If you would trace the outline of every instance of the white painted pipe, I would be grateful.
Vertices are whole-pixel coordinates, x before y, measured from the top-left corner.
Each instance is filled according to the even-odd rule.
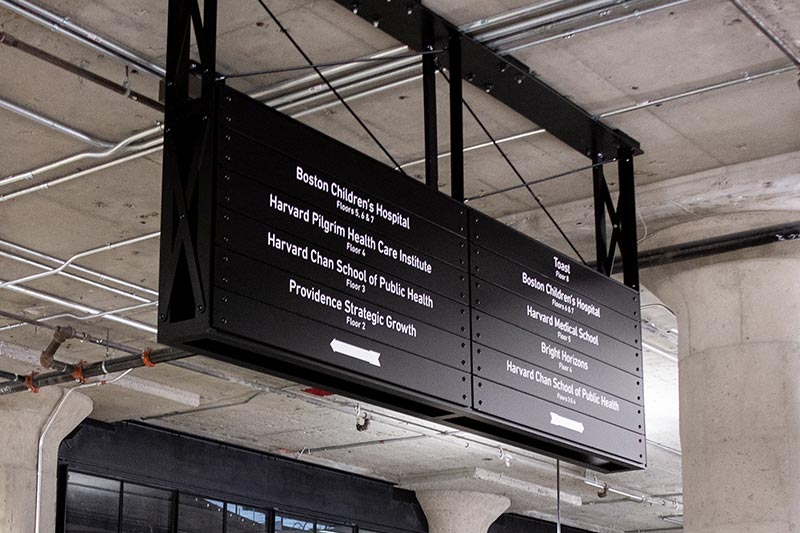
[[[28,180],[61,167],[84,159],[93,158],[101,159],[109,157],[136,141],[162,132],[164,126],[160,125],[134,134],[113,145],[107,150],[100,152],[85,152],[73,155],[68,157],[19,174],[9,176],[0,180],[0,187],[6,186],[19,181]]]
[[[62,271],[59,274],[69,279],[95,287],[109,292],[115,294],[129,298],[142,302],[150,302],[150,300],[137,294],[119,289],[72,274]],[[10,259],[42,270],[49,271],[51,267],[29,259],[24,258],[6,251],[0,250],[0,257]]]
[[[157,332],[157,328],[140,322],[111,314],[104,314],[104,311],[43,292],[19,286],[10,286],[5,288],[7,289],[37,299],[79,311],[88,315],[103,315],[104,318],[155,335]]]
[[[40,533],[41,519],[41,507],[43,480],[43,450],[45,438],[52,425],[66,401],[74,391],[106,384],[116,383],[130,373],[132,369],[128,369],[119,376],[109,381],[99,381],[83,384],[67,390],[49,417],[38,440],[37,465],[36,491],[35,510],[35,533]]]
[[[73,39],[123,63],[135,67],[143,73],[160,79],[165,76],[166,71],[163,67],[133,51],[129,48],[101,36],[96,33],[77,24],[68,18],[59,15],[47,9],[27,0],[0,0],[0,5],[51,30]]]
[[[159,292],[139,284],[132,283],[91,269],[72,264],[69,269],[96,277],[102,281],[107,280],[115,284],[126,287],[157,297]],[[61,264],[62,260],[44,253],[7,241],[0,239],[0,245],[31,256],[57,264]]]
[[[81,177],[95,173],[102,170],[158,152],[163,150],[163,139],[159,138],[144,144],[146,149],[124,157],[62,177],[28,188],[4,195],[0,195],[0,203],[7,201],[39,191],[45,190],[53,186],[68,182]]]
[[[53,269],[47,271],[0,283],[0,288],[4,288],[39,279],[60,273],[62,271],[75,261],[82,258],[103,252],[149,240],[159,236],[160,232],[151,233],[97,247],[75,254],[65,261],[59,266]]]
[[[65,134],[73,138],[95,147],[102,148],[112,148],[114,143],[96,138],[78,130],[11,102],[7,100],[0,98],[0,108],[10,111],[23,117],[54,130]]]

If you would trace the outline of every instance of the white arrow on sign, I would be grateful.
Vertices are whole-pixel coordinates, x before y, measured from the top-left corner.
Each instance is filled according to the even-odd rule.
[[[552,412],[550,412],[551,418],[550,422],[552,426],[553,425],[574,431],[582,434],[585,430],[583,423],[567,418]]]
[[[375,351],[369,350],[338,340],[334,338],[331,342],[330,345],[333,351],[368,363],[374,366],[380,367],[380,353]]]

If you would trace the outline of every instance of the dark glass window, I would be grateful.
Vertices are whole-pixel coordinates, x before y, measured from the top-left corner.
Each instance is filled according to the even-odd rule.
[[[123,486],[123,511],[121,533],[171,533],[171,520],[172,492],[133,484],[125,482]]]
[[[222,502],[200,496],[196,496],[185,494],[181,494],[179,498],[178,527],[178,533],[221,533],[223,529],[224,506]]]
[[[316,531],[318,533],[353,533],[353,527],[349,526],[329,524],[317,522]]]
[[[66,503],[65,533],[117,533],[118,529],[120,493],[121,487],[120,482],[76,473],[69,471],[67,484]]]
[[[302,531],[313,532],[314,530],[314,520],[309,518],[295,517],[276,514],[275,519],[275,533],[292,532]]]
[[[226,519],[227,533],[268,533],[269,529],[268,512],[264,510],[243,505],[228,503],[226,507],[227,513]]]

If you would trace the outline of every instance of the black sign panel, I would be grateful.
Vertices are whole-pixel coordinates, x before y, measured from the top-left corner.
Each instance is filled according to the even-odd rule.
[[[571,259],[553,249],[526,236],[474,210],[470,210],[470,239],[479,246],[486,248],[543,276],[560,283],[587,298],[604,303],[625,315],[638,320],[640,304],[638,292]],[[481,276],[483,271],[479,263],[473,266],[473,272]]]
[[[437,398],[462,405],[469,405],[471,393],[468,378],[469,374],[358,335],[329,326],[223,290],[216,290],[215,295],[213,325],[222,330],[284,350],[409,388]],[[466,359],[462,367],[467,369]]]
[[[539,398],[554,404],[559,404],[571,410],[586,414],[633,431],[642,430],[642,407],[594,388],[587,386],[558,374],[530,364],[526,361],[487,350],[475,353],[473,360],[475,376],[480,377]],[[482,380],[478,380],[478,387],[482,388]]]
[[[412,315],[429,324],[459,335],[468,335],[469,321],[466,302],[460,303],[404,281],[353,260],[307,243],[283,232],[264,227],[261,239],[244,240],[239,232],[231,232],[235,237],[226,242],[217,241],[219,248],[215,272],[218,280],[234,278],[239,272],[254,272],[262,268],[261,261],[287,272],[294,273],[303,278],[310,279],[382,307],[407,315]],[[259,261],[241,255],[233,250],[253,251]],[[230,214],[229,219],[240,215]]]
[[[597,358],[629,371],[639,365],[641,358],[638,346],[639,338],[631,339],[631,346],[558,314],[554,313],[487,282],[475,282],[472,294],[475,312],[474,316],[473,331],[487,337],[497,337],[496,333],[485,331],[490,327],[484,319],[488,314],[540,336],[587,355],[591,354]]]
[[[590,299],[567,286],[535,271],[531,268],[506,259],[488,249],[472,245],[471,256],[471,264],[476,276],[504,288],[525,298],[548,311],[562,315],[565,319],[583,324],[634,346],[638,345],[639,335],[639,321],[626,317],[604,303]],[[478,287],[482,280],[473,280],[473,286]]]
[[[533,336],[525,349],[515,352],[513,357],[530,364],[547,370],[639,405],[643,403],[643,393],[642,378],[619,369],[600,361],[569,350],[554,343]],[[473,360],[482,354],[493,355],[496,359],[510,356],[485,345],[473,341]]]
[[[544,432],[572,443],[636,462],[643,462],[645,455],[644,435],[638,432],[633,432],[597,419],[492,382],[474,378],[476,382],[474,393],[474,404],[476,409],[535,431]]]
[[[466,266],[466,250],[462,258],[454,257],[450,264],[433,257],[438,244],[433,239],[422,252],[400,242],[380,237],[354,224],[319,211],[304,201],[273,189],[263,188],[254,182],[233,176],[220,181],[218,189],[222,207],[247,216],[273,228],[284,231],[297,237],[389,273],[430,290],[439,290],[448,297],[465,300],[468,289]],[[233,235],[227,232],[232,225],[220,226],[219,237],[232,239]],[[239,229],[246,231],[252,236],[254,230],[240,225]]]
[[[618,359],[612,351],[610,360],[591,356],[577,351],[565,344],[560,344],[555,341],[496,318],[482,313],[473,311],[473,333],[475,341],[486,345],[508,354],[524,354],[530,352],[532,347],[540,346],[542,342],[570,356],[565,358],[574,361],[585,361],[590,358],[597,359],[626,372],[636,375],[641,377],[641,352],[631,352]]]
[[[469,216],[470,260],[470,304],[472,316],[474,408],[534,432],[544,432],[579,446],[603,450],[607,453],[643,463],[645,459],[641,340],[638,293],[564,256],[560,253],[470,209]]]
[[[242,261],[233,255],[223,253],[217,275],[217,282],[222,288],[256,300],[341,329],[349,330],[374,340],[456,368],[462,367],[461,361],[469,358],[470,352],[466,339],[427,324],[414,318],[393,312],[327,287],[315,281],[262,264]],[[241,276],[241,272],[258,272],[259,276]]]
[[[344,145],[221,85],[213,118],[213,152],[196,171],[197,183],[188,183],[178,164],[165,165],[166,191],[180,190],[186,201],[165,201],[162,222],[168,235],[180,234],[181,250],[161,250],[171,259],[161,267],[161,287],[171,303],[160,310],[160,341],[404,411],[603,470],[614,471],[645,466],[642,370],[638,293],[611,280]]]
[[[310,215],[323,227],[326,219],[330,220],[329,227],[333,227],[336,217],[358,226],[360,232],[366,232],[374,236],[400,241],[416,249],[429,251],[433,256],[462,268],[467,258],[466,237],[463,225],[455,229],[455,234],[401,207],[376,198],[374,195],[354,187],[345,181],[327,176],[315,168],[301,165],[297,160],[260,145],[239,134],[226,131],[221,151],[221,164],[223,168],[223,182],[230,180],[226,177],[238,172],[242,176],[255,180],[269,188],[300,198],[315,209]],[[248,199],[254,202],[258,211],[267,203],[271,193],[268,188],[262,189],[248,185],[247,190],[254,196]]]
[[[430,190],[414,179],[406,179],[385,165],[297,121],[265,108],[264,104],[231,90],[227,90],[220,104],[220,118],[223,126],[257,142],[259,146],[274,150],[295,158],[309,168],[324,169],[326,175],[351,185],[353,189],[367,190],[374,200],[383,200],[390,204],[399,206],[453,232],[466,236],[465,207],[444,195]],[[259,157],[256,153],[248,156]]]

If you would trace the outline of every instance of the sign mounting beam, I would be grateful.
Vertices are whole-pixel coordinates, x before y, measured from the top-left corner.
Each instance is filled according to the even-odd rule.
[[[435,49],[446,49],[451,37],[461,37],[461,77],[541,127],[572,148],[589,157],[596,153],[616,154],[620,149],[630,150],[633,155],[640,155],[642,151],[638,142],[623,132],[611,128],[534,76],[525,64],[509,56],[503,56],[461,31],[454,25],[424,6],[417,0],[406,2],[335,0],[362,18],[413,49],[422,51],[429,42],[428,36],[433,35]],[[444,53],[439,61],[442,66],[449,67],[450,57]]]

